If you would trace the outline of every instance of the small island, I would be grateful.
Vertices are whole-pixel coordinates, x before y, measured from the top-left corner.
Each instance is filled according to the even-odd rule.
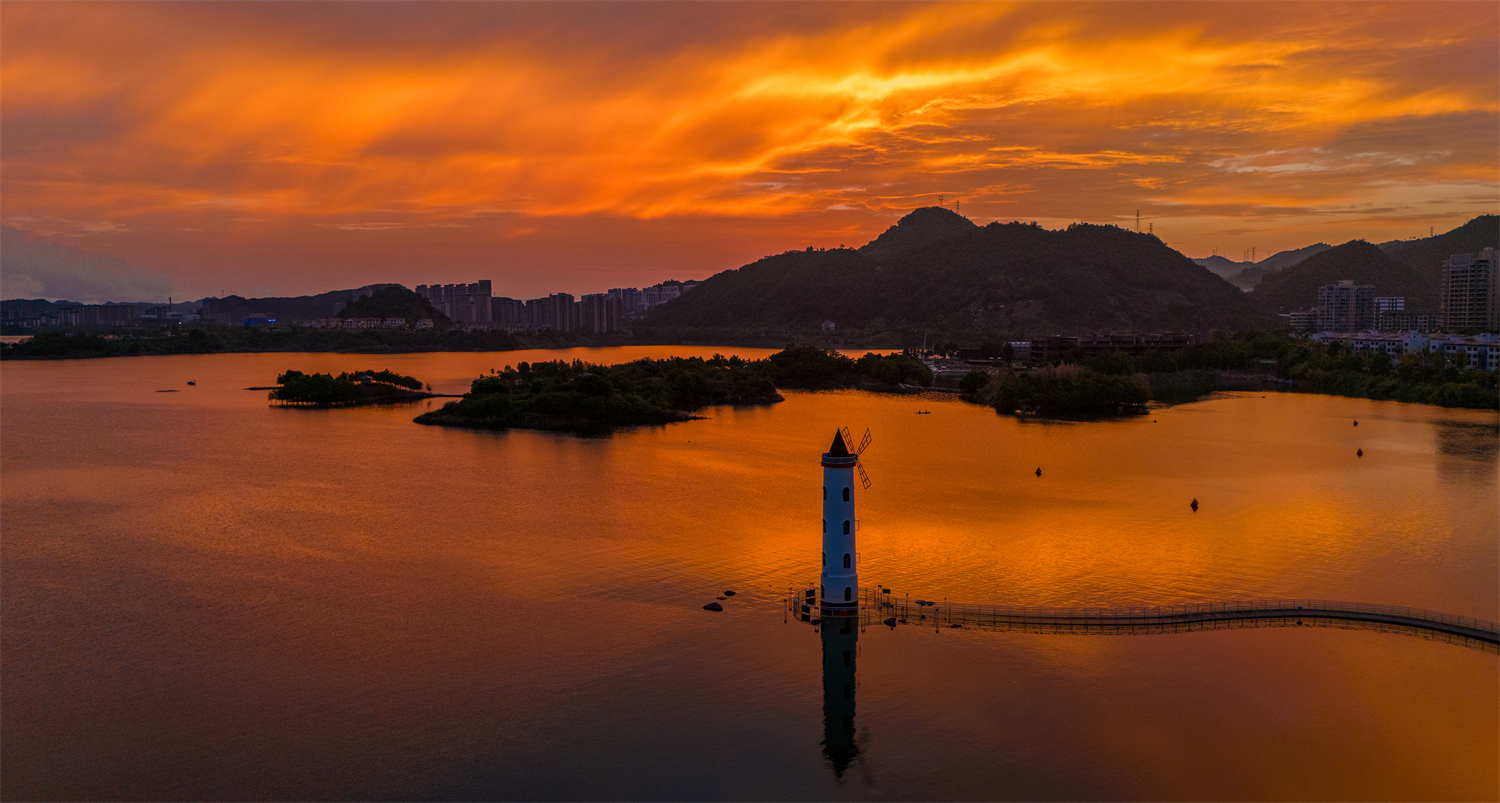
[[[300,406],[325,408],[397,402],[429,398],[437,394],[422,390],[424,386],[420,380],[385,370],[345,372],[338,375],[319,373],[307,374],[294,370],[289,370],[277,377],[278,387],[269,392],[268,397],[280,406]]]
[[[692,419],[696,411],[712,405],[761,405],[784,400],[777,388],[817,389],[854,388],[893,391],[904,385],[930,386],[933,374],[916,356],[866,354],[858,360],[812,346],[791,346],[762,360],[745,360],[738,357],[643,359],[611,366],[559,361],[520,364],[476,379],[463,399],[417,417],[417,423],[485,430],[520,428],[600,433],[618,427],[662,424]]]

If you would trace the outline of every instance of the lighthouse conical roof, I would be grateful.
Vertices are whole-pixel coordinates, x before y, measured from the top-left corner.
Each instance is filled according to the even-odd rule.
[[[839,457],[846,457],[851,455],[846,446],[843,438],[840,432],[836,431],[834,436],[832,445],[828,453],[830,456]]]

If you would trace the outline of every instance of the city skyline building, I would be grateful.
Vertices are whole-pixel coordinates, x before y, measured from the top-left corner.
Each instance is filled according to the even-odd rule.
[[[1444,267],[1440,292],[1441,301],[1440,324],[1444,330],[1458,332],[1462,331],[1493,332],[1500,323],[1500,290],[1497,284],[1495,249],[1486,247],[1475,255],[1462,254],[1451,256]]]
[[[492,321],[492,299],[491,280],[485,279],[470,284],[418,285],[415,289],[416,293],[426,299],[439,311],[456,323],[488,323]]]
[[[1327,332],[1353,333],[1373,328],[1375,323],[1374,285],[1356,285],[1353,280],[1342,280],[1335,284],[1319,287],[1317,309],[1318,330]]]

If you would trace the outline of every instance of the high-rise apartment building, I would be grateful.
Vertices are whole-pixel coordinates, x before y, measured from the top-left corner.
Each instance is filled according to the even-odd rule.
[[[583,296],[577,304],[577,329],[598,334],[620,331],[621,326],[621,303],[607,294],[589,294]]]
[[[488,323],[492,321],[492,296],[490,280],[481,280],[472,284],[418,285],[414,291],[429,301],[439,311],[455,322],[466,323]]]
[[[491,320],[496,327],[507,330],[516,331],[525,330],[533,328],[531,319],[525,302],[507,297],[494,297],[491,303],[492,311]]]
[[[530,315],[531,323],[530,328],[541,330],[571,331],[576,328],[575,319],[575,302],[572,294],[558,293],[541,298],[526,301],[526,307]]]
[[[1450,257],[1443,271],[1441,290],[1441,325],[1444,330],[1452,332],[1494,332],[1500,323],[1500,298],[1497,294],[1497,273],[1495,249],[1487,248],[1474,255],[1455,255]]]
[[[1355,285],[1352,280],[1343,280],[1335,284],[1319,287],[1317,309],[1318,330],[1325,332],[1354,333],[1373,328],[1375,321],[1374,289],[1372,285]]]

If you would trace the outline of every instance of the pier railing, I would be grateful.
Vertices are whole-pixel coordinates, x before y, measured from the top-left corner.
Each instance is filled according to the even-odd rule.
[[[1281,599],[1217,601],[1161,606],[1109,607],[1033,607],[918,600],[877,587],[860,589],[860,624],[893,620],[901,624],[972,627],[1043,632],[1158,633],[1233,627],[1308,625],[1372,627],[1439,633],[1494,651],[1500,644],[1500,624],[1487,620],[1410,607],[1316,599]],[[820,609],[815,598],[815,587],[793,593],[790,603],[804,620],[841,614]]]

